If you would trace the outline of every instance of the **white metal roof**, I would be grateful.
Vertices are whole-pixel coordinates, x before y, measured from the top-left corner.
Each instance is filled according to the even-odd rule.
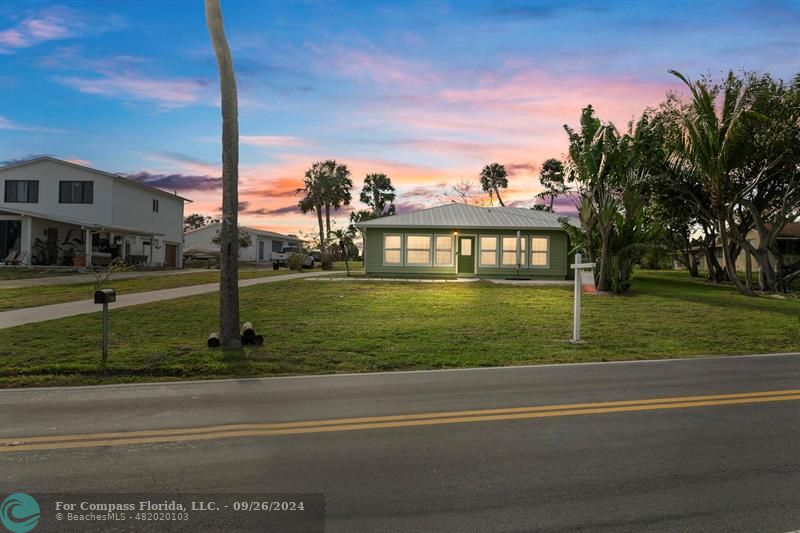
[[[458,203],[451,203],[431,208],[370,220],[357,224],[358,227],[369,228],[375,227],[382,228],[411,228],[415,227],[438,228],[485,228],[508,229],[563,229],[559,218],[565,218],[559,214],[523,208],[501,207],[481,207]],[[571,223],[576,223],[573,218],[567,217]]]
[[[240,229],[244,230],[250,233],[268,237],[272,237],[288,241],[301,242],[301,239],[276,232],[273,231],[260,229],[247,226],[240,226]],[[187,231],[183,234],[188,234],[221,226],[221,223],[216,223]]]

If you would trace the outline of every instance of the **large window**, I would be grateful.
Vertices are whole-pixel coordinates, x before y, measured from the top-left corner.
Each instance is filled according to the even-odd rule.
[[[507,236],[502,238],[502,244],[501,265],[516,267],[517,263],[517,244],[518,240],[516,236]],[[519,240],[520,248],[520,253],[519,258],[521,266],[526,266],[526,246],[527,236],[520,236]]]
[[[76,203],[89,204],[93,203],[93,181],[59,181],[59,203]]]
[[[480,259],[480,266],[497,266],[497,252],[498,238],[495,236],[481,236],[479,241]]]
[[[386,234],[384,237],[384,252],[383,263],[386,265],[400,265],[402,257],[402,239],[401,235],[393,234]]]
[[[435,264],[439,266],[448,266],[453,265],[453,236],[449,235],[436,235],[435,240]]]
[[[38,196],[39,182],[35,180],[5,180],[5,202],[14,203],[38,203]]]
[[[545,267],[549,266],[549,237],[531,237],[531,267]]]
[[[431,243],[432,239],[431,235],[406,235],[406,265],[431,265]]]

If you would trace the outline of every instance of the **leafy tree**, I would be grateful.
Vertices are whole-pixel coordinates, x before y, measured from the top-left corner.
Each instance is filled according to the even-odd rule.
[[[569,180],[576,183],[580,197],[579,212],[586,235],[587,252],[592,262],[599,254],[598,290],[605,291],[609,290],[608,277],[610,265],[609,248],[614,221],[618,206],[612,189],[614,174],[620,158],[619,144],[620,140],[616,128],[611,124],[604,125],[594,114],[594,110],[591,105],[583,109],[580,121],[580,131],[576,131],[568,126],[564,126],[569,138],[569,158],[567,168]],[[596,247],[599,243],[599,253]]]
[[[219,219],[209,216],[205,216],[201,214],[194,213],[184,217],[184,232],[197,229],[214,224],[219,223]]]
[[[633,266],[652,239],[652,226],[648,222],[645,211],[646,201],[645,189],[649,172],[648,163],[653,157],[652,141],[655,135],[649,117],[645,114],[636,124],[630,123],[627,133],[620,135],[612,123],[604,124],[594,115],[593,107],[587,106],[582,112],[579,131],[565,126],[569,139],[569,156],[565,169],[568,181],[575,184],[581,228],[579,232],[566,223],[562,223],[578,246],[586,251],[591,261],[599,260],[598,277],[598,290],[624,292],[628,287]]]
[[[366,176],[364,180],[364,185],[361,191],[359,198],[361,202],[370,207],[375,218],[392,215],[395,215],[395,210],[394,201],[396,197],[395,189],[392,185],[391,180],[386,174],[378,173],[373,173]]]
[[[252,235],[243,228],[239,227],[238,230],[238,248],[249,248],[252,244]],[[212,243],[220,245],[221,241],[220,231],[218,231],[216,235],[212,238]]]
[[[352,211],[349,218],[350,222],[348,229],[354,234],[359,233],[363,239],[363,231],[358,228],[356,224],[377,218],[381,218],[375,215],[374,211],[370,210],[359,210],[355,211]]]
[[[541,210],[553,212],[554,202],[556,198],[566,193],[569,189],[565,179],[566,177],[563,163],[557,159],[552,158],[545,161],[542,165],[539,178],[540,184],[544,187],[544,191],[536,197],[550,203],[542,206]]]
[[[653,178],[649,182],[651,214],[656,221],[663,229],[663,242],[679,262],[687,266],[691,275],[697,275],[695,256],[697,251],[701,251],[706,260],[708,280],[719,283],[727,279],[727,273],[716,257],[717,234],[715,218],[710,209],[710,201],[707,192],[693,169],[684,165],[675,165],[670,161],[676,146],[683,142],[683,107],[676,94],[670,94],[653,113],[653,120],[661,136],[661,152],[658,160],[653,162]]]
[[[350,225],[348,229],[353,236],[357,233],[363,234],[355,225],[361,222],[386,216],[394,215],[396,212],[394,201],[396,197],[395,189],[392,184],[390,179],[387,175],[380,173],[373,173],[366,176],[364,181],[364,185],[359,196],[359,200],[371,208],[367,210],[359,210],[351,212],[350,217]]]
[[[669,71],[683,81],[691,92],[691,101],[683,110],[681,127],[683,135],[673,154],[675,163],[691,170],[699,179],[702,187],[710,199],[709,207],[718,231],[728,277],[741,294],[754,295],[753,291],[740,280],[736,273],[735,259],[731,252],[731,210],[734,206],[732,172],[745,160],[748,149],[746,137],[747,122],[759,116],[752,109],[752,105],[746,97],[747,87],[730,72],[718,95],[710,90],[706,82],[691,82],[677,71]]]
[[[242,347],[239,329],[238,264],[238,161],[239,157],[238,108],[238,100],[235,76],[231,54],[225,35],[222,14],[219,0],[205,0],[205,10],[207,25],[217,60],[220,79],[222,126],[222,216],[220,236],[221,243],[220,250],[220,343],[223,348],[234,349]]]
[[[480,181],[482,189],[490,195],[490,199],[495,195],[501,206],[505,206],[500,194],[500,189],[506,189],[508,186],[507,172],[504,166],[498,163],[493,163],[484,167],[480,174]]]
[[[748,140],[747,160],[733,173],[733,180],[739,187],[733,198],[735,209],[728,212],[732,238],[741,249],[755,258],[759,266],[760,289],[784,293],[789,290],[794,279],[800,277],[800,261],[787,261],[778,245],[777,238],[786,225],[800,216],[800,74],[790,84],[775,80],[769,75],[757,76],[751,73],[746,80],[753,111],[763,118],[749,122],[745,136]],[[747,238],[747,232],[753,228],[759,237],[756,245]],[[746,280],[750,280],[749,267]]]

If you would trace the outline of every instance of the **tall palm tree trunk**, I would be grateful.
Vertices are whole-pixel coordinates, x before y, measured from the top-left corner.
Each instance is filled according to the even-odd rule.
[[[505,205],[500,195],[499,191],[499,187],[498,187],[496,188],[495,189],[495,193],[497,197],[498,201],[502,207],[505,207]]]
[[[222,215],[220,235],[220,302],[219,309],[220,331],[220,343],[223,348],[234,349],[241,347],[239,328],[238,261],[238,160],[239,156],[238,107],[237,89],[231,53],[225,35],[221,9],[219,0],[205,0],[205,6],[207,25],[217,60],[220,79],[222,126]]]
[[[325,203],[325,211],[326,233],[326,238],[330,238],[331,231],[330,212],[330,207],[331,207],[329,203]]]
[[[318,219],[319,230],[320,240],[320,252],[323,256],[326,254],[325,245],[325,233],[323,223],[322,210],[322,206],[317,206],[316,210]]]

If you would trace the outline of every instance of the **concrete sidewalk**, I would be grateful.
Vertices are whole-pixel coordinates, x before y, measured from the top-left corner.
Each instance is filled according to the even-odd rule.
[[[72,274],[57,276],[34,278],[26,278],[0,281],[0,289],[26,288],[27,287],[57,285],[66,285],[86,283],[94,283],[97,277],[91,273],[86,274]],[[131,272],[119,272],[113,274],[113,280],[144,278],[187,274],[209,272],[209,269],[181,269],[177,270],[158,270]]]
[[[96,312],[101,311],[101,306],[94,304],[93,300],[84,300],[79,301],[0,312],[0,330],[26,324],[40,322]],[[109,309],[115,309],[214,292],[218,291],[219,283],[205,284],[130,294],[119,294],[115,303],[109,305]],[[327,271],[283,275],[243,280],[239,280],[239,287],[246,287],[254,285],[327,275],[335,272]]]

